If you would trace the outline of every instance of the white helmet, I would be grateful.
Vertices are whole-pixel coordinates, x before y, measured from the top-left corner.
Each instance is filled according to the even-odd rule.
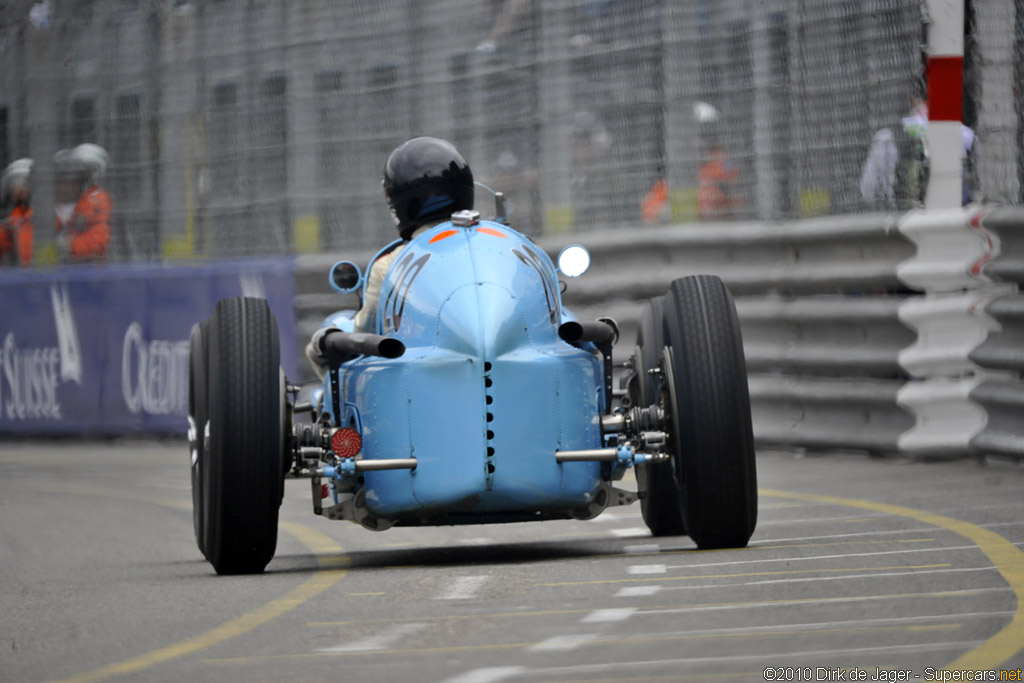
[[[84,143],[79,145],[72,150],[72,155],[75,160],[82,164],[87,174],[89,184],[98,182],[103,175],[107,167],[108,161],[108,156],[106,151],[98,145],[91,143]]]
[[[31,172],[33,161],[27,158],[23,158],[13,162],[5,169],[0,177],[0,198],[5,203],[15,190],[29,187]]]

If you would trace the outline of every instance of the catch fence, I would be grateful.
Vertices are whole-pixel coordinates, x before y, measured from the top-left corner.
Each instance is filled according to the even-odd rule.
[[[0,7],[0,163],[34,157],[38,264],[53,261],[54,152],[87,140],[107,147],[111,164],[105,181],[115,200],[113,260],[138,261],[364,249],[392,237],[379,184],[388,151],[412,135],[449,137],[470,160],[477,179],[508,194],[513,225],[535,236],[652,224],[721,220],[774,220],[911,208],[915,199],[866,200],[860,188],[865,161],[880,129],[898,129],[922,87],[927,13],[919,0],[691,0],[351,0],[163,0],[157,1],[13,0]],[[972,198],[988,203],[1021,204],[1024,91],[1019,88],[1024,50],[1024,0],[967,0],[964,121],[977,132]]]

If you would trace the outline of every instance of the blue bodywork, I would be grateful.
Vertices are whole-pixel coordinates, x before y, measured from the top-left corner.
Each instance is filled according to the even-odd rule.
[[[575,318],[563,308],[555,267],[547,255],[527,238],[503,224],[483,221],[466,228],[443,222],[416,237],[399,252],[387,274],[378,305],[375,332],[402,340],[407,352],[395,360],[362,356],[342,364],[339,373],[341,419],[334,415],[330,373],[325,381],[322,405],[337,426],[354,426],[363,435],[362,459],[416,458],[415,470],[367,471],[351,490],[360,489],[366,510],[381,520],[408,525],[500,522],[592,516],[594,502],[609,477],[598,462],[556,463],[555,451],[599,448],[604,446],[600,418],[606,407],[602,361],[589,343],[577,348],[558,338],[558,324]],[[323,324],[352,332],[354,311],[342,311],[327,318]]]

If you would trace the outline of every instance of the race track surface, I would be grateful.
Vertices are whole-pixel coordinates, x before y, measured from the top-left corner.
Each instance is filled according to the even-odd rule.
[[[651,538],[636,506],[612,509],[593,521],[369,531],[312,515],[307,482],[288,481],[277,554],[263,576],[217,577],[198,551],[193,538],[187,448],[183,442],[89,442],[4,443],[0,452],[0,681],[393,681],[479,683],[534,681],[760,681],[767,680],[968,680],[955,671],[994,671],[994,680],[1018,680],[1024,657],[1024,467],[1004,462],[912,463],[841,454],[801,457],[788,453],[759,453],[760,516],[757,531],[747,549],[698,552],[688,537]]]

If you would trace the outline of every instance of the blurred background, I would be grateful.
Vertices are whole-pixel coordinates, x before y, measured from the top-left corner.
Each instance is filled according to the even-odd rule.
[[[54,234],[55,152],[86,142],[100,144],[110,156],[104,182],[112,199],[110,261],[154,261],[367,249],[393,237],[380,186],[382,165],[391,149],[409,137],[426,134],[452,139],[470,161],[478,179],[508,194],[513,225],[534,236],[597,230],[616,226],[716,220],[775,220],[908,207],[871,205],[859,187],[875,131],[896,125],[923,93],[927,12],[920,0],[440,0],[428,3],[414,0],[9,0],[0,6],[0,167],[25,156],[34,159],[35,265],[57,262]],[[1024,197],[1024,92],[1019,87],[1024,56],[1024,0],[967,0],[965,26],[964,123],[977,133],[975,201],[1019,205]]]

